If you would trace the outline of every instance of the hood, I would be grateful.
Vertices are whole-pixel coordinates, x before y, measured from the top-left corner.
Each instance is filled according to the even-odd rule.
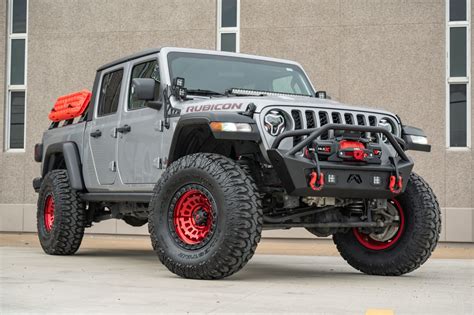
[[[260,113],[268,106],[281,108],[286,107],[305,107],[315,109],[328,109],[346,111],[351,111],[373,113],[395,117],[393,113],[383,110],[371,108],[348,105],[336,101],[311,97],[295,96],[263,96],[259,97],[251,96],[245,96],[241,97],[220,97],[206,98],[196,97],[192,100],[179,103],[178,106],[181,110],[182,115],[190,113],[202,112],[231,111],[245,111],[249,103],[253,103],[257,106],[256,114]]]

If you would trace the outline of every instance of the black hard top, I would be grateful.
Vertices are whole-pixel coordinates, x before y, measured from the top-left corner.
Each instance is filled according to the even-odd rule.
[[[160,52],[160,48],[151,48],[153,49],[148,49],[128,56],[124,57],[121,58],[106,64],[98,68],[97,71],[101,71],[103,70],[128,61],[142,57]]]

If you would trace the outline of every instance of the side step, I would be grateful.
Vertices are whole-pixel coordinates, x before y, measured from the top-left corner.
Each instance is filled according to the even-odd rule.
[[[139,192],[141,193],[133,192],[123,192],[117,193],[83,193],[79,196],[85,201],[95,201],[118,202],[138,202],[149,203],[152,197],[153,193],[151,192]]]

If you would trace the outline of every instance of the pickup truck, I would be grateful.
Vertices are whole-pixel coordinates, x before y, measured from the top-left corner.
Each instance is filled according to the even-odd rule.
[[[400,117],[388,111],[346,105],[330,99],[325,91],[317,91],[300,65],[292,61],[244,54],[169,47],[144,51],[106,64],[97,70],[92,92],[84,90],[60,97],[49,114],[51,125],[35,148],[35,160],[41,163],[41,176],[33,180],[34,189],[38,192],[37,225],[40,244],[48,255],[71,255],[79,249],[85,228],[103,220],[120,219],[133,226],[148,224],[152,245],[160,260],[170,271],[185,278],[216,279],[227,277],[241,269],[254,254],[263,229],[304,228],[319,238],[331,236],[343,258],[356,269],[368,274],[395,276],[413,271],[426,261],[437,244],[441,226],[439,205],[431,187],[413,171],[414,162],[407,154],[408,150],[431,151],[423,130],[402,124]]]

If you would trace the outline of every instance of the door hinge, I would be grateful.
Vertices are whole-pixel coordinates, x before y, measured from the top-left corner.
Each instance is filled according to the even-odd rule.
[[[109,164],[109,170],[112,172],[116,172],[117,168],[116,161],[111,161]]]
[[[164,131],[164,124],[163,120],[159,120],[157,121],[156,121],[154,125],[154,129],[157,131],[162,132]]]

